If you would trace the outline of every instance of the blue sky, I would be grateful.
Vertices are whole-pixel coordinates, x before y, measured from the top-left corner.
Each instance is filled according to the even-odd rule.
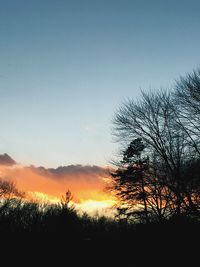
[[[161,88],[169,88],[180,75],[184,75],[199,66],[200,60],[200,36],[199,32],[200,24],[200,1],[188,0],[161,1],[147,0],[133,1],[125,0],[73,0],[69,1],[54,0],[0,0],[0,141],[0,153],[8,152],[16,161],[26,164],[42,165],[55,167],[59,165],[78,164],[87,164],[106,165],[116,152],[118,145],[112,142],[111,127],[111,121],[115,111],[126,97],[138,98],[141,89],[145,90]]]

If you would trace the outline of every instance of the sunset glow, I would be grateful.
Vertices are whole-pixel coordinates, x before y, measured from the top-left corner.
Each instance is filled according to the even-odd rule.
[[[29,200],[42,203],[46,203],[55,204],[60,202],[60,199],[54,196],[46,194],[42,192],[33,191],[29,191],[26,193],[26,197],[28,201]]]
[[[111,208],[116,202],[114,199],[107,199],[100,201],[89,199],[84,201],[80,204],[77,206],[79,207],[83,210],[87,212],[91,212],[103,209]]]
[[[52,174],[49,170],[37,168],[32,166],[28,167],[20,165],[15,165],[11,166],[0,166],[0,176],[7,180],[14,182],[16,186],[20,191],[25,192],[26,198],[28,200],[44,203],[48,203],[53,204],[60,203],[62,197],[68,189],[72,193],[73,197],[72,203],[79,209],[90,213],[94,211],[107,209],[113,206],[116,201],[112,195],[105,191],[105,188],[109,181],[109,177],[104,168],[99,168],[87,166],[74,166],[66,167],[61,175]]]

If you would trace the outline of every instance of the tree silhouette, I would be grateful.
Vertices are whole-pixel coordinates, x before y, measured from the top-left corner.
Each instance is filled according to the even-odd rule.
[[[186,77],[182,77],[177,81],[175,89],[175,101],[178,108],[177,119],[178,117],[180,127],[184,130],[188,137],[188,140],[193,148],[195,148],[196,152],[200,155],[199,141],[200,135],[200,69],[196,69],[198,70],[192,72],[192,73],[187,75]]]
[[[20,192],[16,187],[14,183],[15,182],[9,181],[5,179],[0,178],[0,198],[6,198],[6,199],[14,197],[19,197],[21,198],[25,196],[25,193],[24,192]]]
[[[189,184],[193,182],[191,177],[190,181],[183,175],[185,167],[189,162],[197,157],[196,148],[200,145],[195,140],[195,147],[191,145],[190,139],[180,119],[179,110],[175,105],[174,96],[167,92],[162,91],[157,93],[143,93],[140,101],[129,100],[123,104],[116,114],[114,120],[114,134],[118,141],[126,144],[137,138],[142,138],[148,155],[151,167],[153,171],[152,176],[156,176],[155,186],[159,185],[160,196],[165,198],[162,204],[166,205],[164,210],[168,209],[168,213],[178,217],[189,210],[191,206],[197,205],[194,202],[194,193],[188,192]],[[157,202],[158,191],[154,196],[152,195],[150,199],[155,199],[155,202]],[[149,204],[153,210],[154,204],[153,206],[149,200]],[[149,185],[153,185],[152,180]]]
[[[121,166],[116,171],[111,174],[113,179],[110,188],[117,196],[119,200],[117,208],[119,218],[132,218],[137,221],[144,221],[147,223],[154,220],[161,221],[169,216],[172,205],[171,199],[170,192],[163,181],[163,178],[150,163],[149,158],[145,153],[145,147],[143,143],[141,138],[137,138],[132,141],[124,152],[123,156],[123,160],[120,162]]]
[[[115,173],[111,173],[114,180],[112,187],[119,200],[118,209],[119,215],[125,215],[130,217],[138,215],[140,219],[144,216],[146,223],[149,222],[147,206],[147,193],[145,189],[145,171],[148,167],[147,168],[148,162],[148,158],[142,158],[141,154],[144,149],[144,146],[141,139],[139,138],[132,141],[128,147],[124,152],[123,159],[121,162],[121,166]],[[143,206],[135,210],[134,208],[135,205],[140,205]]]

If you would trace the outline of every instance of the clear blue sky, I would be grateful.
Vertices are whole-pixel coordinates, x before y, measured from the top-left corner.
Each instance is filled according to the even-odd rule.
[[[0,153],[6,152],[20,163],[51,166],[74,164],[89,164],[106,165],[118,147],[112,142],[111,129],[111,120],[116,110],[125,97],[135,97],[139,95],[140,88],[144,90],[171,86],[175,79],[199,66],[200,62],[200,1],[168,0],[145,0],[68,0],[0,0],[0,149]]]

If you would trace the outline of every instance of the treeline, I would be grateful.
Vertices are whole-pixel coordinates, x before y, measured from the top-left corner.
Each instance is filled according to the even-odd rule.
[[[140,238],[150,236],[153,238],[157,238],[162,232],[162,237],[166,238],[169,233],[181,237],[183,230],[185,235],[196,234],[199,228],[199,223],[186,220],[182,222],[181,229],[179,224],[173,220],[160,224],[154,223],[150,223],[148,226],[142,223],[136,224],[130,223],[127,221],[119,221],[102,216],[89,216],[86,214],[79,214],[73,206],[69,206],[63,203],[53,204],[45,204],[30,202],[17,198],[10,198],[0,202],[0,234],[1,240],[17,236],[22,238],[27,236],[40,238],[58,238],[59,240],[74,241],[82,241],[86,242],[95,241],[125,241],[134,239],[136,241],[141,242]]]
[[[133,239],[139,243],[142,242],[143,238],[151,237],[152,239],[158,237],[162,232],[162,238],[165,237],[165,241],[170,232],[171,236],[175,234],[176,237],[181,237],[183,230],[185,235],[191,236],[196,233],[200,226],[198,222],[188,220],[182,221],[182,226],[172,219],[160,224],[154,222],[147,225],[142,223],[133,223],[126,220],[119,220],[98,215],[90,216],[88,214],[78,212],[71,203],[72,197],[71,193],[68,190],[63,198],[56,204],[41,203],[28,201],[24,198],[24,194],[17,190],[14,184],[6,180],[0,179],[0,195],[1,199],[0,204],[0,233],[1,243],[5,240],[19,241],[24,237],[35,238],[39,240],[43,240],[45,245],[49,239],[58,242],[67,241],[66,246],[68,246],[69,242],[80,241],[89,243],[94,241],[101,242],[115,242],[116,241],[125,242],[133,240]]]
[[[30,235],[38,234],[45,235],[54,234],[67,237],[68,238],[87,240],[93,238],[93,232],[97,237],[99,232],[104,233],[99,229],[103,227],[107,231],[109,227],[115,228],[114,223],[107,218],[98,216],[90,217],[86,213],[80,214],[71,203],[72,197],[71,192],[67,191],[65,195],[61,199],[59,203],[55,204],[44,203],[29,201],[27,201],[24,194],[17,189],[14,183],[4,179],[0,179],[0,232],[1,236],[4,234],[32,234]]]
[[[110,188],[117,196],[119,201],[118,210],[119,220],[127,220],[147,223],[154,222],[160,222],[173,219],[179,221],[184,220],[199,221],[200,217],[200,69],[184,77],[181,77],[176,83],[172,91],[163,90],[146,93],[142,91],[142,97],[138,100],[130,99],[125,102],[116,113],[114,119],[114,127],[113,132],[118,142],[122,143],[121,158],[117,163],[118,169],[112,175],[113,181]]]
[[[6,239],[16,235],[21,236],[40,237],[49,238],[58,237],[59,239],[88,241],[93,240],[103,240],[105,237],[110,239],[119,238],[119,234],[121,231],[124,233],[130,230],[128,226],[122,227],[114,220],[97,214],[94,216],[90,216],[86,213],[83,213],[77,210],[73,204],[71,204],[72,196],[71,192],[67,191],[65,195],[61,199],[59,203],[55,204],[36,202],[27,200],[24,193],[19,191],[13,182],[0,178],[0,238],[6,237]]]

